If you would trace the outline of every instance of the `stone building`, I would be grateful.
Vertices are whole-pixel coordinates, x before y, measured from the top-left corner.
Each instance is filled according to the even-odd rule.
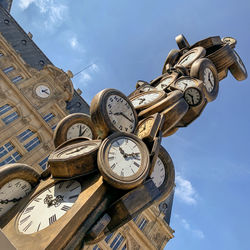
[[[45,169],[48,156],[54,149],[53,142],[53,131],[60,120],[68,114],[78,112],[89,113],[89,106],[80,95],[80,92],[74,89],[71,79],[73,75],[70,71],[66,72],[56,67],[52,63],[37,46],[33,41],[30,33],[27,34],[19,25],[10,14],[12,0],[0,0],[0,166],[10,163],[18,162],[22,162],[32,166],[40,172]],[[168,240],[173,237],[173,231],[169,226],[173,197],[173,193],[167,200],[151,207],[135,218],[116,232],[110,235],[97,244],[84,247],[87,249],[163,249]]]

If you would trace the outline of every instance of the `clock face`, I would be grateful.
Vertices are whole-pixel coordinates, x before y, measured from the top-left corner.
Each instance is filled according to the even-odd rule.
[[[76,123],[69,127],[68,129],[66,137],[67,139],[68,140],[79,137],[86,137],[92,139],[93,139],[93,135],[91,130],[90,127],[83,123]]]
[[[196,59],[197,55],[197,53],[195,52],[193,52],[187,55],[183,58],[182,59],[178,64],[180,64],[184,66],[185,67],[189,65]]]
[[[13,179],[8,182],[0,188],[0,216],[7,212],[10,209],[20,200],[28,194],[29,194],[32,188],[29,182],[26,181],[22,179],[16,178],[17,179]]]
[[[231,45],[236,45],[237,42],[236,39],[235,39],[231,37],[226,37],[222,38],[222,40],[223,42],[228,44]]]
[[[161,159],[158,157],[153,170],[150,176],[150,177],[153,181],[155,185],[155,186],[159,188],[163,183],[166,177],[166,174],[164,165]]]
[[[234,52],[233,50],[235,57],[236,55],[236,59],[241,69],[245,75],[247,75],[247,71],[240,57],[235,50]]]
[[[81,186],[79,182],[72,180],[74,181],[68,181],[60,182],[46,189],[36,196],[31,201],[22,211],[17,221],[18,230],[22,233],[27,234],[31,234],[42,230],[51,225],[55,222],[61,217],[73,206],[79,195],[81,191]]]
[[[174,83],[174,86],[183,91],[187,88],[192,86],[196,86],[195,81],[193,79],[186,77],[188,78],[181,78]]]
[[[213,73],[211,69],[209,68],[205,68],[204,73],[204,77],[203,75],[204,80],[204,84],[208,92],[212,92],[215,86],[215,81]]]
[[[137,129],[136,133],[139,138],[143,138],[147,136],[149,133],[154,123],[154,119],[152,118],[148,118],[150,119],[147,119],[139,125],[138,129]]]
[[[117,130],[127,132],[133,132],[135,128],[136,124],[136,120],[135,115],[132,108],[128,102],[125,99],[118,95],[110,95],[107,100],[106,103],[106,110],[110,121]]]
[[[42,98],[48,98],[50,96],[51,92],[48,86],[44,85],[40,85],[36,87],[36,91],[35,89],[37,95]]]
[[[112,143],[108,152],[108,160],[109,166],[112,172],[113,172],[117,175],[123,177],[128,177],[133,175],[136,174],[140,167],[141,163],[141,156],[142,158],[141,152],[138,146],[134,141],[129,138],[119,138]]]
[[[186,90],[184,94],[184,98],[189,105],[192,106],[196,106],[200,104],[202,99],[201,93],[199,89],[191,87],[187,89]]]
[[[172,82],[173,81],[173,77],[169,76],[171,77],[168,77],[162,80],[161,81],[156,87],[157,90],[165,90]]]
[[[144,85],[146,86],[142,86],[140,89],[140,92],[146,92],[150,91],[155,90],[155,88],[149,85]]]

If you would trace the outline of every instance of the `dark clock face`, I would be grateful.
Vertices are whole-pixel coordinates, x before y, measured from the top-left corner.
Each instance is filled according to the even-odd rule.
[[[196,88],[191,87],[187,89],[186,90],[184,94],[184,98],[186,101],[190,106],[196,106],[200,104],[202,99],[201,91],[200,90]]]
[[[31,200],[29,204],[24,208],[19,217],[17,222],[18,226],[18,230],[22,233],[27,234],[31,234],[39,231],[49,226],[55,222],[61,217],[73,206],[79,195],[81,191],[81,186],[79,182],[75,181],[64,181],[56,184],[47,188]]]

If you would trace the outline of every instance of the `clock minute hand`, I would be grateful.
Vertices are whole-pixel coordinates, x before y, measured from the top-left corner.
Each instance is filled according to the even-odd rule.
[[[47,94],[48,96],[49,94],[49,92],[48,94],[47,89],[42,89],[41,91]]]
[[[128,116],[121,112],[121,115],[124,117],[132,123],[133,123],[133,119],[132,121]]]

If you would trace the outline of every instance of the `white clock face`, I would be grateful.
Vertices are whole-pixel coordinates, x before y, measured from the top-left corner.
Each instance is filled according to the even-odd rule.
[[[135,128],[135,118],[134,113],[131,106],[130,105],[126,100],[121,97],[117,95],[110,95],[108,99],[106,104],[106,108],[109,118],[111,122],[119,131],[124,132],[133,132]]]
[[[189,54],[182,59],[178,64],[180,64],[184,66],[185,67],[189,65],[194,61],[197,56],[197,53],[195,52],[193,52]]]
[[[144,87],[140,88],[140,92],[146,92],[154,90],[155,88],[149,85],[145,85],[147,86],[142,86]]]
[[[48,86],[44,85],[40,85],[36,87],[36,93],[39,97],[43,98],[47,98],[49,97],[51,92]]]
[[[206,68],[204,71],[204,84],[207,90],[207,91],[211,93],[213,90],[215,85],[215,81],[213,73],[210,68]]]
[[[22,179],[13,179],[1,187],[0,192],[0,201],[4,201],[3,202],[3,204],[0,202],[0,216],[7,212],[10,209],[22,198],[29,194],[32,188],[30,184],[26,181]],[[9,200],[14,200],[10,202],[8,202],[6,201]]]
[[[183,91],[188,87],[196,86],[194,81],[191,79],[182,79],[178,81],[175,83],[175,86],[179,88],[179,89]]]
[[[157,90],[164,90],[169,86],[173,79],[172,77],[169,77],[165,79],[160,82],[156,87]]]
[[[82,155],[87,153],[91,151],[97,147],[98,146],[94,143],[89,142],[88,144],[79,146],[77,147],[73,147],[69,149],[62,149],[60,153],[58,153],[58,157],[60,157],[60,159],[65,159],[65,160],[72,157]]]
[[[112,171],[119,176],[123,177],[127,177],[132,176],[137,173],[140,167],[141,163],[141,154],[140,150],[135,142],[129,138],[119,138],[112,143],[110,148],[108,152],[108,159],[109,165]]]
[[[156,162],[152,173],[151,173],[150,177],[153,181],[156,187],[159,188],[163,183],[166,177],[165,168],[163,163],[159,157],[158,157]]]
[[[185,99],[188,104],[194,106],[194,105],[198,105],[201,101],[201,95],[199,91],[200,90],[198,90],[194,88],[190,88],[185,91],[184,96]]]
[[[244,73],[244,74],[248,74],[247,73],[246,69],[241,59],[237,53],[235,52],[237,51],[233,51],[236,57],[236,59],[241,69]]]
[[[160,93],[155,92],[151,93],[149,92],[136,98],[131,101],[134,107],[136,108],[140,106],[148,104],[154,101],[158,98],[159,98],[160,94]]]
[[[34,198],[32,200],[21,213],[17,223],[18,223],[18,230],[25,234],[31,234],[39,231],[49,226],[55,222],[67,212],[73,205],[77,199],[81,191],[81,186],[79,182],[75,181],[63,181],[65,182],[60,182],[55,185],[48,188],[39,194]]]
[[[86,124],[80,123],[75,123],[68,129],[67,134],[66,136],[67,140],[80,137],[87,137],[91,139],[93,139],[93,135],[91,130]]]

